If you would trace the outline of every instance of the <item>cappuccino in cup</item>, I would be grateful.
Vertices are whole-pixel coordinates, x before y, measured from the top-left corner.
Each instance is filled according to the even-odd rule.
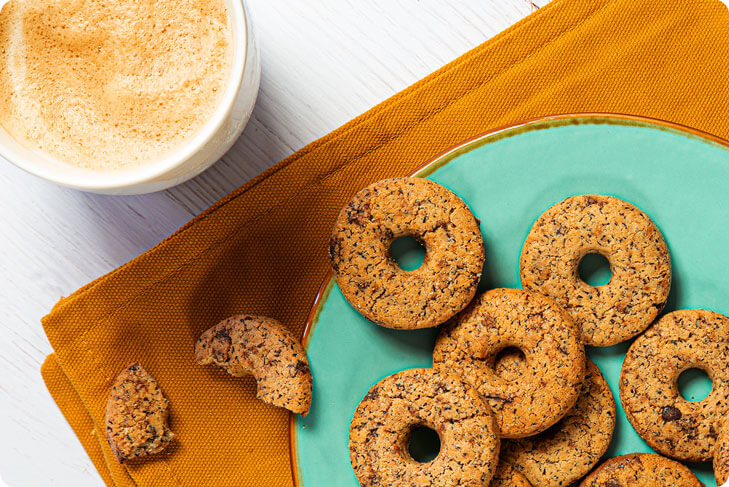
[[[180,147],[200,130],[219,104],[231,72],[232,58],[232,38],[230,20],[223,0],[12,0],[0,11],[0,125],[15,139],[27,147],[41,151],[64,164],[101,171],[129,168],[156,161]]]

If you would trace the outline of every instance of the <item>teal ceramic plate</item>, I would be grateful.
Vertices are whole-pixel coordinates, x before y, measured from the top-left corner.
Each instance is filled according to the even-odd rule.
[[[587,193],[610,194],[634,203],[656,221],[667,239],[673,262],[673,284],[667,310],[699,307],[729,314],[729,303],[729,146],[720,140],[665,123],[621,116],[586,115],[557,117],[528,122],[479,137],[435,159],[414,175],[434,180],[458,194],[481,220],[486,250],[486,266],[481,288],[520,287],[518,271],[521,246],[534,220],[551,205],[571,195]],[[408,331],[389,330],[369,323],[350,307],[332,281],[324,284],[307,328],[306,344],[314,378],[314,393],[310,415],[292,420],[292,452],[294,474],[300,487],[355,487],[359,486],[350,465],[348,447],[348,427],[356,406],[372,385],[386,376],[406,368],[432,366],[431,354],[436,330]],[[600,366],[618,402],[618,377],[628,343],[612,347],[588,349],[588,356]],[[651,451],[633,429],[618,406],[616,433],[607,455]],[[710,391],[708,379],[700,377],[682,385],[684,395],[698,399]],[[690,465],[707,486],[715,486],[710,464]],[[417,251],[400,250],[403,267],[417,265]]]

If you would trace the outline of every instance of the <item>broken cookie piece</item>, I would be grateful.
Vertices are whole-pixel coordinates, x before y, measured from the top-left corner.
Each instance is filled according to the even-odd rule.
[[[305,416],[309,412],[312,392],[312,379],[307,356],[302,346],[290,331],[274,319],[261,316],[237,315],[226,319],[203,333],[195,344],[195,355],[197,363],[203,365],[214,364],[219,366],[235,377],[253,375],[257,383],[257,396],[260,400]]]
[[[159,453],[169,445],[174,436],[167,424],[169,402],[163,395],[156,381],[138,362],[121,371],[115,381],[107,404],[105,421],[107,439],[113,453],[120,463],[137,458]]]

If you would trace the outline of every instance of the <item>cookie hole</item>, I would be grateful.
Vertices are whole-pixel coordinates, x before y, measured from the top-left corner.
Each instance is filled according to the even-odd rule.
[[[390,256],[402,270],[408,271],[412,271],[421,267],[425,258],[425,249],[419,240],[410,236],[396,238],[392,243],[390,249]]]
[[[598,253],[589,253],[583,257],[579,264],[578,269],[579,276],[581,280],[590,286],[597,287],[605,285],[609,283],[612,275],[610,265],[608,259],[604,256]]]
[[[507,347],[500,351],[496,356],[494,360],[494,368],[496,375],[507,381],[512,382],[517,381],[522,374],[526,358],[526,357],[523,351],[516,347]]]
[[[713,385],[711,380],[708,375],[704,370],[693,368],[685,371],[678,377],[678,388],[683,398],[690,402],[697,402],[703,400],[711,393]]]
[[[426,426],[418,426],[411,431],[408,446],[408,452],[412,459],[420,463],[427,463],[432,461],[437,457],[440,452],[441,444],[439,434],[434,430]]]

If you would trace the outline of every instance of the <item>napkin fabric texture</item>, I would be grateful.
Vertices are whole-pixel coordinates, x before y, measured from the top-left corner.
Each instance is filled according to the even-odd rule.
[[[337,213],[355,192],[378,179],[405,175],[434,156],[464,140],[500,126],[545,115],[582,112],[606,112],[636,114],[680,123],[729,138],[729,12],[719,0],[555,0],[523,21],[326,136],[304,148],[229,195],[154,248],[60,301],[42,323],[54,350],[41,369],[48,388],[108,486],[292,487],[287,412],[256,401],[253,378],[234,378],[213,367],[195,365],[192,345],[201,332],[229,315],[246,312],[274,317],[300,334],[317,292],[328,271],[327,240]],[[168,454],[122,466],[115,462],[104,437],[104,409],[114,377],[132,362],[140,362],[156,378],[171,404],[170,422],[177,439]]]

